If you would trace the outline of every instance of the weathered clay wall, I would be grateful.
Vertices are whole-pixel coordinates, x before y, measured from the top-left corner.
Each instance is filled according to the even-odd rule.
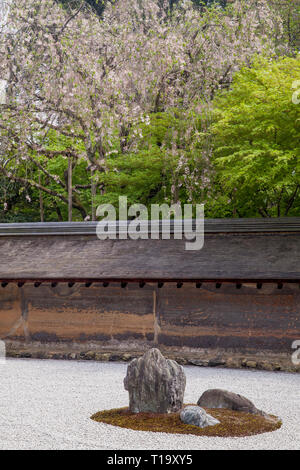
[[[79,285],[71,288],[62,283],[55,288],[42,286],[37,289],[27,284],[21,289],[11,284],[0,291],[0,336],[23,341],[27,340],[45,342],[77,341],[82,342],[93,340],[103,342],[114,339],[123,340],[130,338],[153,339],[153,292],[149,289],[122,289],[118,286],[105,288],[96,284],[90,288],[83,287]],[[23,322],[19,323],[22,317]],[[16,331],[13,326],[17,326]]]
[[[134,341],[144,345],[155,343],[164,346],[174,348],[179,351],[185,348],[214,349],[246,351],[266,350],[287,353],[291,352],[291,343],[300,338],[300,290],[298,284],[285,284],[282,289],[278,289],[277,284],[263,284],[262,289],[257,289],[256,284],[246,284],[239,290],[234,283],[223,283],[221,288],[217,289],[214,283],[204,283],[199,290],[192,284],[185,284],[179,290],[174,283],[166,284],[159,290],[155,284],[148,284],[142,289],[134,283],[121,290],[120,284],[112,284],[105,289],[100,283],[88,288],[81,284],[70,288],[65,284],[60,284],[55,288],[45,285],[36,288],[29,284],[20,289],[14,284],[9,284],[5,289],[0,287],[0,337],[21,342],[58,343],[96,343],[100,348],[112,342],[126,343]]]
[[[161,331],[160,342],[165,344],[206,348],[236,348],[240,350],[251,349],[264,349],[280,351],[289,351],[292,340],[300,337],[300,294],[299,285],[288,284],[280,291],[275,284],[263,284],[262,289],[257,289],[255,284],[247,284],[237,290],[235,284],[224,284],[217,290],[214,284],[206,284],[199,290],[192,287],[188,287],[179,291],[173,288],[166,289],[161,297],[160,318]]]
[[[127,359],[155,345],[171,356],[193,364],[208,365],[245,365],[290,370],[293,340],[300,340],[300,218],[266,219],[205,220],[205,241],[203,249],[198,251],[185,251],[185,240],[177,240],[174,225],[171,240],[164,239],[160,228],[161,239],[122,240],[120,226],[117,240],[98,240],[95,223],[7,224],[0,225],[0,337],[5,339],[9,353],[23,357],[92,358],[121,357],[116,351],[125,351]],[[123,280],[129,283],[123,290],[119,285]],[[147,282],[144,288],[139,288],[139,282]],[[195,282],[202,282],[202,288],[196,288]],[[160,289],[157,283],[164,281],[164,287]],[[182,288],[177,288],[176,282],[183,283]],[[109,282],[109,287],[105,288],[103,282]],[[216,288],[216,282],[221,283],[221,288]],[[85,285],[94,282],[90,289]],[[278,365],[279,360],[284,362],[284,366]]]

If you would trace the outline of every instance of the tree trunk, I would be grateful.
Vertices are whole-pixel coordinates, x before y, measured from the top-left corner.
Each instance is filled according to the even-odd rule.
[[[41,222],[43,222],[45,221],[44,216],[44,207],[43,198],[43,194],[41,190],[39,190],[39,195],[40,211],[40,218]],[[39,172],[39,185],[41,185],[41,175]]]
[[[72,158],[70,157],[68,157],[68,221],[71,222],[72,222],[72,207],[73,203],[72,199]]]
[[[94,170],[92,170],[91,173],[91,196],[92,214],[92,221],[96,221],[96,209],[97,209],[95,204],[96,190],[96,185],[94,179],[93,180],[94,174]]]

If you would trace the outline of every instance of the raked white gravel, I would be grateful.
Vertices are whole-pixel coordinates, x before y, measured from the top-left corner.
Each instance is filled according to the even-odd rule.
[[[300,449],[300,375],[258,371],[247,371],[191,367],[185,367],[187,382],[185,403],[196,402],[200,395],[208,388],[224,388],[244,395],[254,402],[257,407],[282,418],[283,424],[281,429],[274,432],[247,438],[213,438],[133,431],[94,422],[89,417],[94,413],[100,410],[126,406],[128,402],[128,394],[123,388],[123,381],[126,371],[126,364],[110,363],[8,359],[4,365],[0,364],[0,449],[110,449],[114,450],[129,449],[171,450],[212,449]]]

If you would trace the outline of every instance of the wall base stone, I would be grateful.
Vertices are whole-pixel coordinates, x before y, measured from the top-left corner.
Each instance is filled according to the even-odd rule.
[[[24,358],[41,359],[89,361],[112,362],[128,362],[135,358],[143,355],[146,350],[154,346],[154,344],[140,344],[100,345],[93,343],[84,344],[76,343],[42,343],[34,342],[24,343],[16,341],[6,341],[7,356],[11,358]],[[200,350],[189,348],[180,348],[160,346],[156,346],[166,358],[174,360],[184,366],[207,367],[229,368],[240,369],[251,369],[271,371],[280,371],[300,373],[300,365],[294,365],[291,359],[291,355],[284,353],[277,353],[265,350],[260,353],[251,351],[238,352],[231,350],[212,349],[206,350]]]

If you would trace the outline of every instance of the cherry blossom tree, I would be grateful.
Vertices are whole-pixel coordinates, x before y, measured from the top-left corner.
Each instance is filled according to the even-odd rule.
[[[170,11],[169,0],[124,0],[116,3],[108,3],[101,18],[82,0],[64,2],[63,6],[55,0],[11,0],[6,30],[1,31],[0,60],[0,79],[7,80],[6,101],[0,107],[0,172],[9,179],[69,205],[69,219],[72,219],[71,208],[77,209],[84,220],[90,212],[83,193],[88,189],[93,194],[105,190],[102,176],[109,171],[110,155],[134,152],[143,138],[142,123],[148,122],[150,114],[175,110],[187,124],[179,131],[174,129],[172,142],[165,150],[178,164],[173,173],[172,193],[175,200],[179,185],[186,185],[191,201],[196,187],[209,188],[210,136],[208,132],[211,100],[219,89],[229,87],[234,73],[245,64],[249,66],[255,55],[268,55],[276,53],[276,45],[271,33],[275,23],[280,35],[280,20],[268,6],[267,0],[233,1],[225,10],[217,5],[195,9],[190,1],[182,0]],[[84,164],[86,169],[85,181],[74,185],[71,177]],[[187,142],[195,148],[190,162],[183,147]],[[62,160],[63,172],[55,172],[57,159]],[[199,114],[202,126],[199,130]]]

